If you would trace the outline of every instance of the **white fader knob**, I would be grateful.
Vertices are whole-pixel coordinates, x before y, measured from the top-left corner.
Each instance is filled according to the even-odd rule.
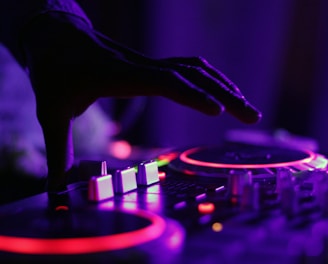
[[[138,165],[137,182],[138,185],[143,185],[145,186],[150,185],[154,183],[159,182],[158,169],[158,167],[157,162],[152,160],[152,161],[145,162],[141,163]]]
[[[92,176],[89,181],[88,184],[88,199],[91,201],[101,201],[113,197],[114,195],[113,183],[111,174],[107,174],[107,165],[105,160],[101,164],[101,176]]]
[[[121,194],[137,189],[136,174],[135,169],[133,168],[126,168],[128,169],[121,170],[117,170],[114,175],[113,179],[114,187],[114,192],[120,194]]]

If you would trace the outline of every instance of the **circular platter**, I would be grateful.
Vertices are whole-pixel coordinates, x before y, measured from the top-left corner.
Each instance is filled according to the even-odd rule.
[[[321,155],[310,151],[277,146],[254,145],[235,143],[230,143],[218,146],[212,146],[196,147],[183,150],[175,159],[170,162],[169,167],[174,170],[189,175],[220,177],[227,177],[232,171],[239,170],[244,170],[251,171],[253,175],[261,174],[262,175],[266,174],[268,175],[273,174],[276,169],[281,168],[288,168],[295,171],[301,170],[321,168],[327,166],[327,160]]]

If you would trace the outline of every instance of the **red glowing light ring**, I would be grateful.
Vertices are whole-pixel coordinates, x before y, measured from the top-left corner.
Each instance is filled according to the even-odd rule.
[[[83,254],[119,250],[136,246],[151,241],[160,237],[163,233],[166,226],[165,220],[160,216],[141,210],[133,211],[133,214],[144,218],[152,222],[149,226],[136,230],[118,234],[93,237],[65,238],[54,239],[40,238],[15,237],[13,236],[0,236],[0,251],[24,254],[51,255],[66,255]]]
[[[198,148],[194,148],[184,151],[180,156],[180,160],[188,164],[205,167],[216,168],[224,168],[239,169],[243,169],[247,168],[250,169],[265,168],[269,168],[286,167],[300,164],[301,163],[308,163],[314,159],[315,159],[316,155],[316,154],[311,151],[305,150],[303,151],[309,155],[309,157],[300,160],[284,162],[268,164],[237,164],[219,163],[209,162],[196,160],[189,157],[188,156],[196,152],[202,148],[196,147]]]

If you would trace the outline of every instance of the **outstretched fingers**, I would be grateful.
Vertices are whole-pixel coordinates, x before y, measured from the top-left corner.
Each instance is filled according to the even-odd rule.
[[[164,96],[176,102],[200,111],[206,114],[211,115],[218,115],[225,111],[225,107],[221,102],[197,87],[196,85],[177,72],[168,70],[165,70],[162,74],[162,76],[156,81],[160,81],[161,89]]]
[[[164,60],[170,63],[174,63],[176,65],[193,67],[197,67],[202,69],[205,71],[214,78],[226,85],[226,87],[234,92],[243,96],[237,85],[232,82],[229,78],[213,66],[205,59],[202,57],[171,57],[173,58],[168,58]]]
[[[226,76],[222,74],[212,66],[208,64],[205,60],[189,58],[175,58],[167,60],[173,63],[168,66],[172,68],[187,80],[204,91],[204,92],[218,100],[224,105],[227,112],[228,112],[243,122],[248,123],[255,123],[259,121],[261,117],[261,113],[252,105],[250,104],[242,94],[236,85],[231,82]]]

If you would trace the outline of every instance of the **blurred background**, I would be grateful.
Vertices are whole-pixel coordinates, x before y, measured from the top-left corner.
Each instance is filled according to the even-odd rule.
[[[102,99],[80,119],[75,138],[77,152],[83,154],[96,154],[103,144],[100,138],[108,139],[112,142],[119,141],[125,143],[118,146],[122,151],[117,154],[110,150],[111,154],[123,159],[129,157],[129,146],[138,146],[154,148],[174,148],[194,145],[219,143],[231,129],[246,129],[272,131],[283,129],[293,134],[315,139],[318,143],[320,152],[328,153],[328,122],[326,118],[328,111],[328,2],[324,0],[228,0],[124,0],[118,1],[96,0],[80,0],[79,2],[93,23],[95,28],[111,38],[148,56],[158,58],[181,56],[202,56],[236,83],[250,102],[263,112],[263,120],[255,125],[245,125],[227,114],[217,117],[210,117],[160,97],[140,97],[132,99]],[[35,105],[33,93],[25,74],[6,51],[5,47],[0,45],[1,68],[0,73],[0,126],[2,151],[15,157],[14,166],[21,166],[32,174],[44,175],[46,170],[42,147],[43,143],[42,134],[35,117]],[[2,163],[8,164],[7,160],[2,159]]]

